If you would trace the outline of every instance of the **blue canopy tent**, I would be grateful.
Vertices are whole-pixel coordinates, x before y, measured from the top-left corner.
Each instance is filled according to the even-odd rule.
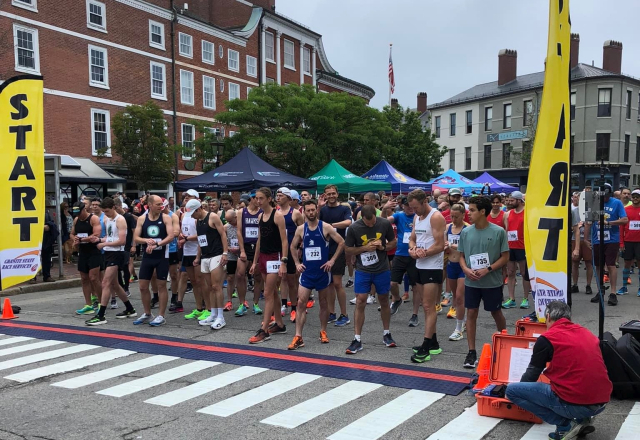
[[[284,186],[294,189],[316,190],[317,185],[315,181],[295,176],[277,169],[260,158],[246,146],[233,158],[219,167],[201,175],[176,182],[176,191],[185,191],[189,189],[194,189],[200,192],[219,191],[248,191],[262,187],[276,188]]]
[[[468,195],[473,191],[479,191],[483,189],[483,184],[475,182],[463,176],[451,169],[449,169],[444,173],[428,182],[427,182],[431,189],[436,188],[448,190],[455,188],[459,189],[464,193]]]
[[[520,190],[519,188],[509,185],[497,179],[489,174],[486,172],[480,176],[473,181],[484,185],[488,183],[492,193],[502,193],[500,192],[509,193]]]
[[[370,180],[391,183],[393,193],[409,192],[415,189],[428,189],[430,186],[425,182],[414,179],[402,173],[389,164],[386,160],[381,160],[381,161],[360,177]]]

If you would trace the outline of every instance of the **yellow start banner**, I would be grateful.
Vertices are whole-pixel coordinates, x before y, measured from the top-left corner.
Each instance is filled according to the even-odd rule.
[[[0,291],[33,278],[40,267],[40,255],[44,231],[45,199],[43,114],[43,81],[41,76],[24,75],[12,78],[0,84],[0,179],[3,183],[0,192],[0,211],[5,219],[0,237]]]
[[[570,104],[569,81],[570,57],[570,33],[569,0],[550,0],[548,46],[543,93],[531,161],[527,187],[525,225],[525,240],[527,260],[532,287],[535,297],[535,310],[539,319],[543,320],[547,304],[555,299],[567,302],[567,285],[568,239],[571,227],[568,215],[570,172]]]

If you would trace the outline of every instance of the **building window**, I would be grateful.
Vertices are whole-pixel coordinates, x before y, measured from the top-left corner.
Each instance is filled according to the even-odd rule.
[[[274,49],[274,34],[269,32],[265,32],[265,52],[266,60],[274,62],[273,61],[275,60]]]
[[[576,102],[576,92],[572,92],[570,95],[570,120],[573,121],[575,120]]]
[[[207,76],[203,76],[203,107],[209,109],[216,109],[215,100],[215,82],[214,78]]]
[[[180,70],[181,104],[194,105],[194,77],[193,72],[182,70]]]
[[[154,62],[150,62],[151,91],[151,97],[158,99],[166,100],[166,70],[164,64]]]
[[[451,114],[450,115],[450,136],[455,136],[456,134],[456,115],[457,114],[453,113]]]
[[[224,79],[219,79],[219,86],[221,94],[223,91],[224,93],[225,86]]]
[[[247,100],[249,97],[249,95],[252,89],[252,87],[247,87],[246,90],[247,96]]]
[[[182,124],[182,160],[190,160],[194,158],[195,152],[194,148],[195,128],[193,125],[187,124]]]
[[[465,170],[471,170],[471,147],[465,147]]]
[[[37,12],[37,0],[12,0],[12,5]]]
[[[214,44],[210,42],[203,40],[202,41],[202,62],[208,64],[215,64],[215,55]]]
[[[228,49],[228,69],[235,72],[239,72],[239,52],[231,49]]]
[[[441,121],[441,117],[440,116],[436,116],[435,119],[435,136],[436,138],[440,138]]]
[[[491,131],[492,129],[492,107],[485,107],[485,131]]]
[[[449,149],[449,168],[453,170],[455,170],[455,149]]]
[[[303,70],[305,74],[311,75],[311,61],[310,57],[311,57],[310,49],[305,47],[303,50]]]
[[[526,100],[523,104],[524,109],[523,116],[523,126],[528,126],[532,125],[533,121],[533,104],[532,100]]]
[[[468,134],[472,133],[472,112],[473,111],[469,110],[467,111],[466,112],[466,134]]]
[[[164,30],[164,25],[160,23],[149,20],[149,43],[151,47],[153,47],[164,50],[165,49]]]
[[[627,90],[626,103],[626,119],[630,120],[631,118],[631,110],[632,94],[632,90]]]
[[[275,79],[268,77],[266,78],[266,82],[267,84],[271,84],[275,83]]]
[[[247,70],[247,74],[248,76],[257,77],[257,60],[255,57],[247,55],[246,58]]]
[[[14,24],[14,41],[15,63],[15,70],[20,72],[40,74],[39,57],[38,31],[35,29],[28,28]]]
[[[110,130],[110,115],[109,111],[95,109],[91,109],[92,131],[92,153],[95,157],[99,154],[103,154],[107,156],[111,156],[110,145],[111,147]]]
[[[295,63],[294,44],[293,42],[285,39],[284,42],[284,66],[295,70]]]
[[[108,88],[108,66],[107,51],[106,49],[89,45],[89,56],[90,78],[90,85],[95,87]]]
[[[625,136],[624,149],[624,162],[627,163],[629,162],[630,152],[630,134],[626,134]]]
[[[240,86],[237,84],[229,82],[228,86],[229,92],[229,100],[238,99],[240,98]]]
[[[186,57],[191,58],[193,57],[193,40],[191,35],[186,34],[179,32],[179,54]]]
[[[87,0],[86,6],[87,12],[87,26],[97,30],[106,31],[106,12],[104,3],[99,2],[94,0]]]
[[[510,166],[511,143],[506,143],[504,144],[503,145],[502,164],[502,168],[509,168]]]
[[[596,160],[599,161],[603,160],[605,161],[609,161],[610,145],[610,133],[596,133]]]
[[[612,89],[609,88],[605,89],[598,89],[598,110],[597,117],[611,117],[611,97]]]
[[[504,104],[503,109],[504,109],[503,128],[503,129],[507,129],[511,128],[511,126],[512,104]]]
[[[640,164],[640,136],[637,136],[636,141],[636,158],[635,160],[636,164]]]
[[[484,168],[487,169],[491,169],[491,145],[485,145],[484,148]]]

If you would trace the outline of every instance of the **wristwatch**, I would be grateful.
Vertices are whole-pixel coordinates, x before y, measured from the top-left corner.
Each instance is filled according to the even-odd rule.
[[[282,263],[286,263],[288,262],[288,258],[287,257],[283,257],[282,259],[281,257],[281,261]]]
[[[492,267],[491,266],[490,264],[487,268],[489,272],[493,271]]]

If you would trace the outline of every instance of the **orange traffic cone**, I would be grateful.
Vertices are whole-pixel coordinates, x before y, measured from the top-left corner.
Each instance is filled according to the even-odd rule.
[[[9,298],[5,298],[3,306],[2,315],[0,319],[4,320],[13,319],[17,318],[18,317],[14,315],[10,300]]]
[[[474,391],[483,390],[490,382],[490,377],[491,355],[491,344],[485,343],[483,348],[476,372],[478,373],[478,383],[473,387]]]

